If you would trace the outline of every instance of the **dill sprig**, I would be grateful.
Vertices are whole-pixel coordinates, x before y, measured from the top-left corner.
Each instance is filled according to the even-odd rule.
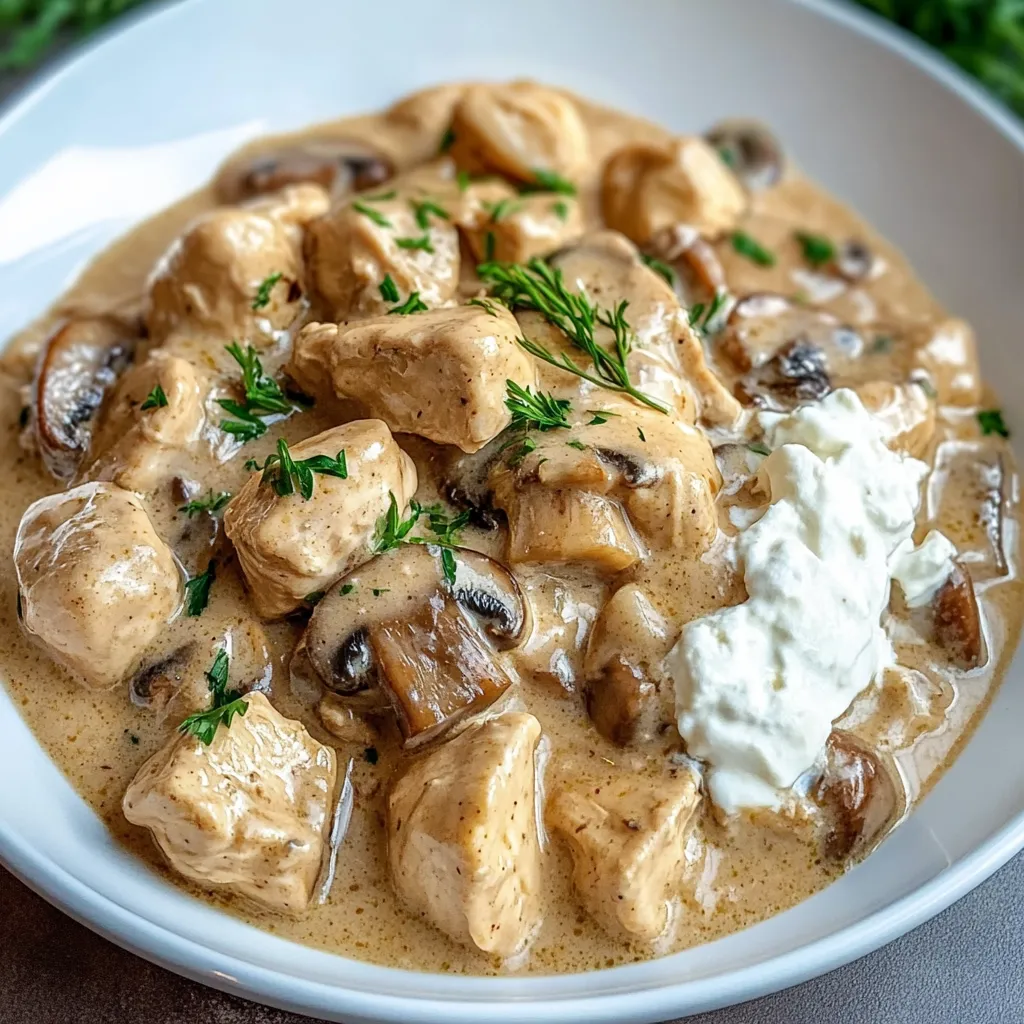
[[[346,453],[341,449],[334,458],[320,454],[301,460],[294,459],[285,440],[279,437],[277,444],[277,452],[268,456],[261,468],[258,464],[252,468],[263,471],[260,483],[270,483],[279,496],[288,496],[298,490],[304,500],[310,500],[314,487],[314,473],[344,479],[348,477]]]
[[[538,257],[524,265],[488,261],[478,267],[479,278],[490,284],[495,295],[509,307],[534,310],[563,332],[573,345],[592,360],[594,372],[584,369],[566,353],[555,354],[540,344],[522,337],[518,342],[529,354],[605,389],[626,394],[659,412],[667,413],[665,406],[637,388],[631,381],[626,362],[632,349],[633,334],[624,312],[629,305],[624,299],[612,310],[603,309],[591,303],[584,294],[572,292],[566,287],[562,273]],[[613,333],[613,348],[609,351],[597,343],[594,334],[598,325],[607,326]]]
[[[565,415],[570,411],[571,403],[568,399],[559,399],[548,393],[538,390],[536,394],[532,393],[529,386],[523,387],[509,378],[506,382],[507,394],[505,404],[511,415],[511,427],[515,429],[535,429],[546,431],[561,428],[569,429],[571,425]]]

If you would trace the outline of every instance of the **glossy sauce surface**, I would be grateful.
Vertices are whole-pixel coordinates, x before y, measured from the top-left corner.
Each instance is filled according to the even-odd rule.
[[[422,970],[472,973],[581,971],[647,958],[715,939],[790,907],[826,885],[845,865],[823,854],[820,823],[793,813],[750,812],[722,822],[706,800],[685,852],[687,884],[675,924],[655,946],[612,939],[586,915],[573,891],[570,855],[555,834],[542,835],[544,924],[528,954],[505,964],[457,945],[402,909],[388,876],[384,823],[386,795],[409,761],[393,723],[378,722],[377,731],[344,743],[325,730],[313,708],[320,693],[289,666],[303,623],[294,618],[257,625],[235,561],[221,564],[209,607],[199,619],[180,618],[168,627],[166,650],[185,639],[213,644],[229,633],[240,651],[246,631],[270,652],[269,698],[282,713],[301,720],[315,737],[336,747],[342,767],[350,761],[355,800],[328,901],[299,920],[276,916],[195,889],[196,894],[278,935],[364,960]],[[933,466],[919,518],[918,540],[934,525],[953,540],[973,577],[983,616],[987,657],[981,668],[958,673],[904,615],[891,628],[901,667],[899,677],[863,692],[840,723],[896,765],[911,807],[950,762],[991,696],[1018,638],[1022,603],[1018,578],[1017,479],[1009,449],[1000,437],[980,434],[975,406],[941,406],[934,436],[924,456]],[[761,266],[738,253],[728,238],[713,243],[732,296],[777,292],[827,312],[859,331],[882,377],[895,356],[881,340],[933,327],[946,316],[896,250],[822,189],[790,168],[781,184],[755,194],[739,226],[775,254],[774,266]],[[531,640],[508,657],[519,677],[501,706],[529,710],[544,727],[542,788],[551,793],[562,779],[590,782],[596,792],[628,773],[658,780],[687,764],[679,738],[671,731],[649,745],[623,749],[600,737],[583,708],[582,662],[594,620],[614,589],[609,579],[582,566],[516,565],[535,617]],[[14,573],[0,575],[0,676],[42,745],[116,837],[159,871],[172,878],[146,832],[127,823],[121,812],[121,795],[143,761],[166,741],[181,719],[172,706],[164,714],[133,705],[123,687],[96,694],[71,681],[18,627]],[[213,190],[205,190],[139,227],[99,257],[46,317],[12,342],[5,359],[1,466],[10,498],[0,512],[0,548],[11,553],[19,520],[28,503],[58,489],[33,452],[19,444],[19,419],[38,344],[58,319],[82,311],[135,315],[142,308],[147,277],[162,252],[193,217],[215,205]],[[724,537],[734,531],[727,508],[750,500],[742,493],[730,494],[729,473],[716,509],[721,537],[699,561],[674,551],[653,551],[624,577],[649,596],[673,641],[686,621],[743,598],[742,587],[720,554]],[[365,139],[403,170],[434,159],[458,87],[445,87],[384,114],[327,124],[296,135],[295,139]],[[597,180],[605,157],[628,142],[661,142],[668,134],[647,122],[578,101],[591,146],[590,171],[577,183],[587,224],[601,227]],[[236,494],[247,479],[246,458],[265,459],[280,435],[294,443],[340,422],[337,410],[321,404],[283,421],[218,468],[217,487]],[[885,267],[877,276],[854,284],[808,266],[795,231],[863,242]],[[445,454],[421,437],[397,437],[420,471],[417,498],[427,505],[441,498]],[[150,514],[164,538],[180,538],[185,527],[175,501],[168,496],[150,501]],[[505,533],[469,528],[461,543],[501,558]],[[292,336],[286,331],[262,355],[268,372],[280,372]],[[731,387],[741,375],[730,371],[710,338],[710,357]],[[480,290],[469,267],[462,285],[466,298]],[[709,430],[717,446],[735,441],[726,431]],[[629,656],[630,637],[610,641]]]

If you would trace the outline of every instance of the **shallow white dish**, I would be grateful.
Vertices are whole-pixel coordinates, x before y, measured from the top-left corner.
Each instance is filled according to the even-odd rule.
[[[900,245],[944,303],[978,327],[987,378],[998,383],[1009,424],[1024,426],[1024,367],[1015,345],[1024,316],[1020,239],[1024,234],[1024,130],[973,86],[918,47],[842,6],[811,0],[559,0],[522,0],[512,8],[461,0],[430,6],[398,0],[384,6],[320,0],[192,0],[145,18],[85,53],[26,96],[0,122],[0,335],[6,337],[49,303],[88,258],[131,223],[203,182],[224,154],[250,135],[382,106],[405,91],[443,79],[531,75],[683,129],[697,130],[725,114],[749,114],[769,122],[807,171],[848,200]],[[586,975],[543,978],[460,978],[383,969],[296,946],[249,927],[180,893],[123,852],[57,772],[0,690],[0,860],[55,904],[116,942],[185,975],[268,1003],[332,1019],[415,1022],[651,1021],[739,1001],[798,982],[865,953],[929,918],[976,885],[1024,845],[1024,749],[1018,726],[1024,715],[1024,657],[1018,656],[988,716],[959,760],[915,814],[871,858],[829,889],[787,913],[718,943],[660,960]]]

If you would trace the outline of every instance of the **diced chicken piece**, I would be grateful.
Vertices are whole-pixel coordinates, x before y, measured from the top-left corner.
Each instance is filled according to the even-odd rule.
[[[494,504],[505,511],[509,520],[509,560],[513,562],[589,562],[612,573],[628,568],[649,548],[700,555],[714,537],[718,526],[713,501],[722,481],[709,442],[702,431],[626,402],[604,402],[600,408],[616,414],[591,424],[592,415],[581,409],[582,421],[568,436],[559,431],[530,437],[531,448],[513,444],[500,454],[490,474]]]
[[[336,427],[294,445],[289,451],[296,462],[318,455],[335,459],[342,450],[346,453],[347,479],[315,473],[313,495],[307,502],[299,492],[282,496],[256,471],[229,504],[224,515],[225,531],[234,544],[256,610],[262,617],[275,618],[296,610],[310,592],[323,591],[336,579],[372,557],[372,544],[377,522],[388,510],[391,494],[403,511],[418,486],[414,462],[398,447],[386,425],[378,420],[360,420]]]
[[[148,829],[173,870],[202,886],[235,893],[273,911],[298,916],[311,906],[329,832],[337,770],[334,751],[311,738],[301,723],[283,717],[260,692],[247,694],[245,712],[234,715],[229,725],[220,724],[208,746],[192,735],[177,734],[143,765],[127,789],[122,804],[126,819]]]
[[[535,384],[533,361],[518,344],[519,327],[513,315],[499,303],[486,307],[471,305],[441,309],[404,316],[382,316],[347,324],[309,324],[296,339],[291,371],[297,381],[330,380],[336,397],[356,400],[369,414],[384,420],[393,431],[420,435],[440,444],[453,444],[467,452],[476,451],[502,431],[511,421],[505,402],[508,379],[525,386]]]
[[[540,857],[535,807],[535,751],[541,732],[539,721],[525,713],[508,713],[476,724],[413,765],[397,783],[388,800],[388,856],[395,888],[409,908],[458,942],[501,957],[510,957],[524,950],[540,926]]]
[[[563,274],[567,287],[586,293],[592,302],[609,309],[625,299],[628,303],[625,314],[636,340],[626,362],[632,382],[642,391],[666,405],[678,419],[693,423],[698,417],[713,425],[732,425],[740,415],[741,406],[707,365],[702,343],[691,328],[673,290],[662,277],[643,264],[635,247],[617,232],[603,231],[585,235],[579,244],[560,255],[552,262]],[[556,352],[559,348],[559,332],[552,328],[543,334],[531,323],[525,333],[528,337],[541,339]],[[594,334],[600,344],[607,345],[611,340],[611,329],[601,326]],[[565,371],[543,369],[544,374],[555,383],[565,383]]]
[[[703,235],[714,237],[734,228],[747,206],[747,196],[740,181],[708,143],[697,137],[680,137],[664,145],[645,143],[630,144],[615,152],[605,165],[601,191],[602,209],[607,226],[622,232],[639,245],[648,244],[659,230],[681,224],[692,226]]]
[[[458,233],[450,221],[435,215],[428,215],[425,228],[417,219],[417,208],[412,201],[420,190],[406,180],[382,194],[388,198],[357,197],[336,208],[310,225],[306,235],[305,251],[311,282],[333,320],[383,315],[415,294],[431,309],[448,301],[455,293],[459,281],[460,261]],[[400,295],[399,303],[385,298],[380,287],[388,275]]]
[[[473,173],[496,172],[524,182],[535,182],[539,172],[552,172],[574,182],[586,172],[590,156],[587,132],[574,102],[567,96],[531,82],[520,81],[507,84],[481,84],[469,86],[455,107],[452,125],[454,137],[451,152],[459,166]]]
[[[14,558],[18,581],[22,623],[28,633],[38,638],[51,656],[90,688],[110,687],[123,679],[140,660],[181,603],[182,579],[170,548],[159,538],[139,497],[110,483],[91,483],[37,500],[24,512],[15,541]]]
[[[303,271],[300,252],[302,223],[326,210],[326,193],[316,185],[295,185],[273,197],[248,207],[224,207],[200,217],[167,251],[150,280],[147,319],[151,339],[159,344],[176,332],[207,334],[222,339],[250,336],[259,332],[264,321],[273,329],[286,328],[300,312],[303,292]],[[254,309],[262,283],[277,275],[266,303]]]
[[[961,406],[976,406],[981,399],[982,381],[974,332],[970,325],[960,319],[948,319],[926,328],[919,329],[912,339],[914,350],[913,362],[915,369],[923,370],[930,380],[935,390],[939,404],[951,404]]]
[[[552,193],[520,195],[504,182],[488,180],[470,185],[466,191],[459,224],[477,261],[494,260],[503,262],[524,263],[536,256],[544,256],[564,247],[581,236],[584,228],[580,205],[576,198]]]
[[[446,131],[450,125],[456,104],[466,90],[466,85],[447,83],[419,90],[404,97],[391,106],[386,113],[387,121],[391,124],[406,128],[415,135],[430,140],[431,154],[435,153],[440,147]]]
[[[684,866],[685,835],[695,817],[701,799],[696,778],[690,771],[681,771],[675,777],[654,779],[641,776],[626,776],[594,793],[591,786],[559,789],[549,801],[545,819],[567,842],[573,854],[575,887],[587,911],[613,936],[650,942],[662,935],[670,921],[670,905],[678,899]]]
[[[188,361],[161,350],[155,350],[145,361],[133,367],[123,375],[110,399],[101,412],[94,433],[90,454],[94,461],[87,471],[89,479],[109,479],[128,489],[148,493],[154,490],[173,473],[176,459],[197,444],[206,424],[205,399],[210,386],[204,374]]]
[[[886,444],[890,447],[919,459],[924,458],[931,446],[935,434],[936,418],[935,402],[923,387],[914,383],[899,385],[884,381],[872,381],[854,388],[865,407],[877,418],[883,427]]]

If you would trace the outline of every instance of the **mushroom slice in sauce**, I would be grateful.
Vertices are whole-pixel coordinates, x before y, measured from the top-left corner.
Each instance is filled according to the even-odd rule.
[[[529,619],[527,606],[514,576],[496,561],[471,550],[408,544],[382,556],[347,577],[316,606],[304,638],[311,662],[329,689],[339,694],[373,702],[376,693],[384,695],[395,711],[407,748],[418,747],[452,728],[463,717],[486,709],[504,693],[512,681],[494,652],[517,646],[527,634]],[[449,557],[454,561],[454,583],[446,578],[444,560]]]
[[[971,576],[960,563],[954,561],[953,572],[934,597],[931,607],[935,637],[948,654],[952,662],[960,668],[966,670],[978,667],[983,659],[984,647],[980,613]]]
[[[220,171],[213,185],[220,203],[233,204],[295,184],[310,183],[320,185],[335,197],[376,187],[390,179],[394,172],[393,164],[381,153],[365,142],[354,139],[309,139],[301,141],[283,142],[277,147],[230,160]]]
[[[716,124],[705,134],[705,138],[718,152],[723,161],[750,191],[761,191],[774,185],[784,176],[785,158],[781,145],[773,134],[763,125],[755,121],[731,119]]]
[[[830,735],[826,748],[825,769],[809,795],[828,816],[828,826],[824,839],[824,852],[831,860],[844,861],[865,855],[897,821],[904,811],[906,796],[901,782],[873,751],[862,745],[853,735],[837,730]]]
[[[93,421],[106,393],[130,361],[138,343],[138,335],[125,324],[111,317],[73,318],[59,325],[44,344],[37,367],[33,389],[35,430],[39,451],[45,466],[54,477],[67,481],[74,477],[90,443]]]

